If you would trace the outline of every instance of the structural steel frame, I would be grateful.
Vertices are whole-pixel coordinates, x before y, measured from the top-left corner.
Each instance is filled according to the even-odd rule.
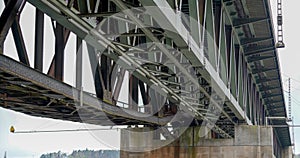
[[[36,9],[35,25],[34,70],[30,68],[28,57],[19,21],[19,17],[26,2],[22,0],[9,0],[0,17],[0,53],[5,55],[4,42],[10,27],[12,31],[18,54],[19,60],[22,65],[2,55],[0,57],[1,82],[5,88],[0,88],[1,106],[33,115],[78,121],[78,117],[60,117],[54,113],[68,114],[76,115],[76,111],[59,111],[60,106],[54,111],[47,113],[42,112],[45,107],[39,112],[32,107],[32,112],[24,105],[29,105],[31,101],[27,98],[17,98],[13,99],[7,95],[14,96],[19,89],[23,95],[24,83],[43,89],[45,93],[56,93],[45,97],[43,102],[36,104],[42,106],[47,99],[46,109],[51,104],[61,104],[54,96],[63,96],[67,105],[72,104],[70,100],[74,100],[81,105],[99,109],[100,114],[108,114],[111,119],[119,124],[139,124],[155,126],[165,125],[176,112],[182,112],[180,103],[196,116],[192,124],[196,126],[198,121],[206,122],[211,127],[216,137],[225,138],[234,137],[234,126],[239,124],[258,125],[264,125],[264,117],[286,117],[279,65],[274,39],[274,33],[268,0],[239,0],[235,1],[221,0],[165,0],[88,0],[84,1],[74,0],[69,1],[57,0],[28,0]],[[83,101],[79,102],[82,85],[82,56],[76,59],[76,88],[69,87],[64,83],[65,49],[70,33],[74,33],[77,37],[76,50],[81,55],[83,39],[87,44],[89,56],[94,74],[95,97],[83,92]],[[133,113],[146,114],[156,109],[157,113],[147,119],[130,116],[122,113],[117,105],[126,70],[116,64],[119,59],[138,69],[134,73],[129,75],[129,94],[128,109]],[[44,59],[44,15],[51,17],[55,38],[55,54],[47,73],[43,75]],[[168,94],[166,105],[162,107],[152,105],[148,108],[151,96],[160,97],[157,92],[151,91],[149,84],[155,84]],[[283,147],[291,144],[288,128],[275,128],[275,134],[280,135],[279,141]],[[109,33],[104,31],[101,24],[105,23],[105,17],[112,16],[123,22],[116,22]],[[179,89],[178,85],[183,84],[200,89],[200,96],[196,96],[185,89]],[[151,16],[141,18],[144,10],[136,7],[154,7],[158,10],[148,10]],[[207,100],[211,102],[214,109],[220,110],[220,116],[216,116],[208,107]],[[138,43],[146,43],[153,42],[146,50],[135,47]],[[139,92],[141,94],[144,111],[139,110]],[[171,30],[163,30],[155,28],[166,24]],[[186,77],[188,82],[175,77],[175,73]],[[170,65],[168,69],[158,63],[163,60]],[[32,78],[31,73],[45,79],[38,81]],[[66,88],[56,89],[48,85],[51,81],[54,86],[58,85]],[[70,90],[74,90],[79,98],[75,98],[69,94]],[[118,11],[124,11],[126,17],[118,16]],[[220,103],[221,95],[225,95],[225,103]],[[189,18],[182,18],[179,12],[186,14]],[[97,107],[99,98],[103,108]],[[110,124],[103,122],[90,122],[96,124]],[[192,70],[197,73],[196,77],[191,74]],[[117,32],[125,32],[122,34],[115,37]],[[164,24],[157,24],[157,21],[164,21]],[[167,48],[162,44],[167,44],[172,48]],[[262,5],[256,8],[254,3]],[[150,65],[139,65],[144,62]],[[152,54],[160,54],[160,58]],[[128,26],[134,26],[132,31]],[[25,69],[22,73],[17,70]],[[35,93],[41,92],[37,88]],[[187,67],[186,63],[192,65]],[[112,71],[117,68],[117,72]]]

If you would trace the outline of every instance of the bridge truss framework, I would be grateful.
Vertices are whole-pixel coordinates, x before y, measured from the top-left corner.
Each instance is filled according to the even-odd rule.
[[[175,114],[188,111],[192,113],[193,119],[189,125],[198,126],[204,123],[212,128],[213,136],[217,138],[234,138],[234,126],[239,124],[258,125],[265,125],[265,117],[286,117],[286,110],[282,88],[279,64],[275,42],[269,0],[178,0],[89,0],[83,1],[71,0],[67,1],[57,0],[4,0],[6,6],[1,14],[0,31],[0,103],[2,107],[25,113],[30,115],[102,125],[142,125],[156,127],[167,125]],[[20,24],[23,6],[31,4],[36,8],[34,38],[34,66],[30,64]],[[73,87],[64,82],[65,60],[73,60],[65,56],[65,49],[71,34],[75,34],[77,38],[75,43],[77,56],[76,61],[76,83]],[[82,91],[83,82],[82,57],[83,50],[89,53],[90,66],[92,70],[95,90],[94,94]],[[54,55],[52,59],[44,59],[45,16],[49,16],[52,22],[53,32],[55,36]],[[277,146],[291,146],[289,128],[275,128],[274,133]],[[6,56],[5,41],[10,28],[11,29],[19,59],[12,59]],[[119,103],[120,94],[126,74],[128,75],[128,103]],[[45,65],[44,60],[52,60],[47,72],[43,72]],[[273,120],[269,124],[287,124],[281,120]],[[158,102],[159,98],[165,98],[165,103],[161,106],[157,106]],[[161,90],[153,90],[152,84]],[[164,30],[164,24],[169,28]],[[195,88],[198,92],[194,93]]]

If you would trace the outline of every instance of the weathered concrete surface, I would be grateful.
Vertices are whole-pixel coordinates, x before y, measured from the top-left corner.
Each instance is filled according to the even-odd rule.
[[[121,153],[121,158],[273,158],[272,152],[272,148],[261,146],[263,147],[249,146],[235,146],[213,147],[172,147],[168,146],[156,150],[140,153],[131,153],[123,151]]]
[[[292,147],[290,146],[291,147],[287,147],[283,149],[282,153],[283,157],[281,158],[295,158],[291,155],[293,155]]]
[[[154,143],[151,145],[156,145],[160,143],[158,142],[164,143],[167,141],[161,141],[153,139],[153,134],[144,134],[136,137],[135,135],[126,135],[123,131],[123,135],[121,137],[122,143],[122,147],[127,149],[138,147],[140,150],[144,144],[146,151],[142,152],[134,152],[134,150],[128,151],[121,151],[121,158],[143,158],[141,157],[150,158],[276,158],[273,154],[273,132],[271,127],[253,126],[248,126],[237,126],[235,129],[235,139],[208,139],[208,137],[203,135],[203,129],[200,129],[200,127],[190,128],[174,142],[153,150],[148,150],[150,144],[143,143],[143,140]],[[284,158],[291,158],[292,153],[290,148],[286,148],[283,152]],[[122,142],[128,140],[132,143]],[[137,144],[134,142],[138,142]]]

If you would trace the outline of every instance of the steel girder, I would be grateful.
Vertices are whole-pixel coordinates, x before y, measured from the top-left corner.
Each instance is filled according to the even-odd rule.
[[[234,113],[234,115],[229,116],[230,111],[223,111],[223,115],[225,116],[233,123],[232,119],[235,115],[239,119],[248,119],[243,113],[247,100],[247,95],[245,95],[247,91],[247,73],[248,70],[243,54],[232,58],[237,61],[232,61],[231,57],[237,49],[232,49],[233,45],[239,43],[239,45],[246,45],[268,40],[267,38],[244,38],[244,41],[234,40],[237,35],[236,31],[240,28],[234,28],[234,30],[227,29],[226,36],[227,51],[229,55],[225,57],[228,62],[227,73],[228,81],[231,78],[235,78],[233,83],[226,83],[226,81],[219,77],[220,70],[217,69],[218,65],[217,61],[206,62],[207,58],[204,58],[204,54],[197,48],[189,48],[189,42],[193,43],[197,45],[201,40],[201,33],[197,32],[190,35],[185,31],[182,33],[180,38],[174,40],[183,53],[188,57],[194,68],[196,68],[201,74],[204,79],[212,76],[217,82],[219,87],[226,96],[229,101],[229,107]],[[100,17],[108,16],[115,12],[107,12],[93,13],[86,11],[82,13],[73,12],[71,8],[74,1],[71,1],[67,4],[61,1],[38,1],[28,0],[33,4],[44,11],[64,26],[76,33],[81,38],[85,37],[85,40],[94,47],[100,50],[108,46],[118,53],[125,57],[129,60],[133,59],[132,65],[139,60],[133,56],[124,54],[124,42],[119,44],[108,40],[105,36],[98,32],[90,32],[94,29],[87,21],[83,20],[83,17],[91,17],[95,16]],[[125,34],[122,36],[132,37],[145,36],[155,42],[161,42],[157,37],[158,35],[146,29],[142,29],[143,33],[135,33]],[[164,86],[162,85],[171,84],[162,80],[155,80],[156,76],[152,73],[157,73],[161,76],[165,75],[164,73],[151,70],[142,69],[142,73],[150,72],[149,76],[153,77],[156,83],[163,86],[166,90],[176,96],[173,89]],[[169,51],[161,47],[164,53],[185,75],[189,76],[188,72],[184,66],[177,62],[177,59],[174,59],[172,54],[168,54]],[[263,18],[259,19],[245,19],[239,24],[235,21],[229,21],[230,24],[234,26],[241,25],[245,26],[253,22],[264,20]],[[145,28],[136,16],[129,13],[129,19],[122,19],[129,23],[138,25],[142,28]],[[150,1],[141,1],[142,5],[146,5],[150,3],[154,4],[158,4],[171,9],[175,8],[175,6],[169,6],[168,2]],[[114,0],[120,9],[126,9],[133,4],[128,4],[123,1]],[[213,39],[219,41],[218,37],[222,39],[222,32],[218,31],[220,30],[211,23],[211,27],[215,27],[215,30],[210,33],[214,34],[215,33],[219,35]],[[257,50],[248,49],[248,53],[253,54],[259,53],[263,51],[269,51],[269,48],[255,49]],[[235,83],[239,84],[235,87],[234,87],[236,95],[234,97],[233,92],[227,91],[230,84],[233,87]],[[169,21],[168,17],[162,17],[159,15],[153,15],[170,22],[175,31],[176,29],[175,24]],[[207,12],[212,12],[212,8],[208,8],[203,5],[203,14],[207,14]],[[230,72],[232,63],[237,63],[237,69],[233,70],[236,72]],[[267,59],[267,57],[256,58],[248,61],[257,61]],[[200,90],[209,98],[210,94],[204,89]],[[203,18],[201,23],[205,25],[210,19],[206,19]],[[118,56],[110,54],[110,58],[117,60]],[[189,78],[196,84],[200,84],[190,76]],[[216,52],[215,57],[219,60],[221,57]],[[221,22],[225,19],[219,18],[216,22]],[[194,18],[199,18],[199,22],[202,17],[198,17],[195,13]],[[166,15],[163,10],[159,12],[164,16]],[[191,7],[188,12],[189,13],[193,13]],[[60,61],[56,61],[58,65],[63,63]],[[243,52],[238,51],[237,54],[242,54]],[[41,63],[36,65],[38,66],[42,67]],[[194,39],[199,39],[195,41],[190,36],[194,37]],[[210,61],[214,56],[208,58]],[[117,91],[114,96],[118,96]],[[244,49],[239,46],[238,49]],[[220,41],[220,45],[224,43]],[[77,86],[81,86],[79,82]],[[55,76],[60,76],[60,73]],[[80,77],[77,78],[80,82]],[[224,11],[226,14],[226,7]],[[247,123],[251,124],[248,120]],[[199,34],[199,36],[193,36]],[[233,32],[233,38],[231,36]],[[200,56],[197,52],[200,52]],[[60,59],[64,59],[61,56]]]
[[[64,25],[65,26],[66,26],[73,31],[80,37],[86,37],[85,39],[94,46],[98,47],[98,49],[101,49],[103,48],[100,44],[100,48],[99,48],[99,44],[93,40],[92,36],[96,36],[94,35],[90,35],[88,31],[93,29],[90,26],[86,25],[84,21],[80,21],[80,19],[76,18],[74,18],[76,22],[73,21],[73,23],[68,20],[64,18],[59,18],[57,17],[62,17],[62,15],[60,15],[56,12],[55,11],[50,9],[49,7],[48,9],[42,8],[48,5],[42,4],[42,2],[31,2],[35,4],[34,5],[38,6],[39,9],[45,9],[47,14],[50,14],[54,19],[58,18],[58,21]],[[66,15],[70,15],[68,11],[66,11],[67,9],[64,9],[60,8],[60,10],[64,10]],[[79,24],[77,23],[78,21],[80,25],[82,25],[84,26],[79,29],[77,26],[75,26]],[[111,44],[108,44],[112,47],[118,50],[117,47],[116,47]],[[55,5],[59,4],[61,2],[50,2],[52,3],[56,3]],[[106,43],[110,43],[110,41],[105,40],[108,42]],[[62,4],[57,6],[61,6],[62,8]],[[81,29],[83,28],[88,28],[86,29]],[[96,35],[97,36],[99,37],[99,35]],[[103,41],[105,41],[104,38]],[[225,113],[224,113],[225,115],[227,114]],[[75,25],[73,24],[76,23]]]
[[[10,58],[0,55],[0,72],[1,80],[3,80],[2,84],[9,83],[16,87],[10,91],[9,86],[1,85],[0,94],[6,93],[8,97],[1,97],[0,105],[18,111],[36,116],[46,116],[51,118],[67,120],[79,122],[84,121],[87,123],[107,125],[115,125],[114,119],[118,120],[123,119],[125,124],[127,122],[131,124],[166,125],[172,117],[159,118],[155,116],[150,116],[147,114],[139,114],[137,118],[136,114],[130,115],[119,107],[108,104],[94,96],[86,92],[82,93],[80,89],[77,89],[70,86],[29,67],[25,66]],[[93,118],[84,120],[80,117],[85,117],[85,114],[98,117],[103,119],[98,120]],[[27,98],[22,95],[19,97],[12,97],[18,93],[31,93],[32,95]],[[56,104],[56,106],[48,106],[51,104]],[[38,99],[32,99],[35,95]],[[3,89],[5,87],[9,88],[7,90]],[[80,102],[82,102],[82,107],[80,107]],[[63,111],[58,111],[61,109],[66,109]],[[122,122],[117,122],[117,124],[122,124]],[[43,103],[45,102],[50,102],[47,104]],[[110,122],[109,116],[112,118]],[[78,114],[82,109],[83,111]],[[21,105],[27,105],[25,106],[19,106]],[[38,110],[31,110],[36,109]]]

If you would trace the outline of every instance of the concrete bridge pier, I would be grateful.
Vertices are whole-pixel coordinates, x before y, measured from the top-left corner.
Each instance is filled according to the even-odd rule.
[[[292,152],[291,147],[283,147],[281,150],[281,155],[276,157],[274,154],[273,141],[273,131],[272,127],[266,126],[255,126],[241,125],[235,127],[235,138],[229,139],[213,139],[206,136],[202,137],[203,128],[197,127],[189,127],[179,138],[172,142],[166,142],[166,140],[162,140],[154,139],[153,133],[149,132],[151,128],[134,128],[129,130],[141,132],[143,134],[132,133],[125,130],[121,131],[121,158],[171,158],[292,158]]]

